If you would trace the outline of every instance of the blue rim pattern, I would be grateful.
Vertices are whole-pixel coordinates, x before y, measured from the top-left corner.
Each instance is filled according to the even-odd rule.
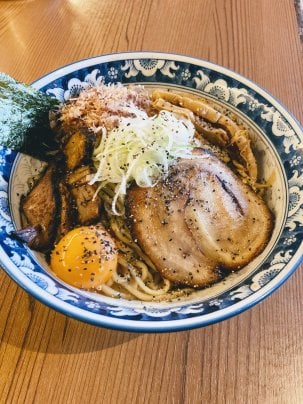
[[[92,324],[131,331],[160,332],[193,328],[213,323],[235,315],[259,302],[281,285],[293,272],[301,261],[302,252],[303,196],[303,141],[302,130],[290,114],[275,100],[252,82],[222,67],[200,60],[182,56],[141,52],[102,56],[78,62],[57,70],[34,83],[36,87],[62,101],[78,94],[81,89],[101,82],[110,83],[114,82],[160,84],[193,89],[219,100],[233,107],[252,120],[267,136],[274,146],[283,165],[288,185],[289,201],[286,223],[278,241],[260,268],[240,284],[222,294],[218,298],[206,300],[194,304],[189,302],[173,306],[160,308],[144,305],[133,307],[113,303],[97,301],[56,281],[29,255],[26,247],[10,238],[9,234],[13,227],[9,205],[9,193],[8,186],[17,154],[6,149],[0,150],[0,226],[1,264],[9,275],[21,286],[41,301],[66,314]]]

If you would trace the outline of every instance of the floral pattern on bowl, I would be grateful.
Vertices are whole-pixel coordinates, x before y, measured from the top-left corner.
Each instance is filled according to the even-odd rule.
[[[6,149],[0,149],[0,235],[1,265],[17,283],[44,303],[68,315],[93,324],[124,330],[149,332],[174,331],[207,325],[235,315],[259,302],[282,284],[293,272],[301,261],[303,232],[303,139],[302,130],[296,121],[278,102],[255,84],[241,76],[220,66],[201,60],[179,55],[140,52],[100,56],[75,63],[57,70],[36,81],[34,86],[63,102],[78,95],[82,89],[102,83],[120,82],[124,84],[138,83],[150,86],[166,86],[194,92],[212,99],[235,112],[253,125],[263,143],[261,151],[268,150],[274,160],[279,179],[279,188],[269,197],[278,217],[273,240],[260,259],[239,277],[234,277],[209,291],[199,293],[190,300],[166,303],[127,302],[77,290],[61,282],[49,273],[42,258],[20,243],[10,238],[10,233],[18,223],[18,198],[24,191],[25,178],[29,178],[35,164],[40,164],[26,156],[20,155]]]

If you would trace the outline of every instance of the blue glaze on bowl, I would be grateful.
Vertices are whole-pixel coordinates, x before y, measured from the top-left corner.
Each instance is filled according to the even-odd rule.
[[[302,259],[303,219],[303,136],[301,127],[279,102],[254,83],[235,73],[217,65],[201,60],[179,55],[140,52],[108,55],[84,60],[64,67],[45,76],[34,83],[35,87],[62,101],[66,100],[77,95],[81,89],[101,83],[143,83],[149,85],[164,85],[197,92],[219,101],[253,122],[256,127],[264,134],[278,159],[284,178],[286,196],[284,218],[277,238],[260,264],[243,279],[213,296],[164,304],[157,303],[128,302],[108,298],[74,289],[56,279],[24,245],[10,238],[10,233],[14,228],[14,217],[12,217],[12,191],[11,186],[16,167],[22,156],[7,149],[0,149],[0,263],[7,273],[23,288],[42,302],[67,315],[95,325],[130,331],[151,332],[177,331],[203,326],[217,322],[235,315],[259,302],[275,290],[294,272]]]

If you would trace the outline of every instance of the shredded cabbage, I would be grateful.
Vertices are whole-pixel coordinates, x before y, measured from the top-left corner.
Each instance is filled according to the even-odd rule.
[[[189,156],[191,152],[193,139],[195,130],[193,125],[189,120],[180,119],[172,113],[167,111],[162,111],[154,117],[143,116],[131,118],[122,118],[118,127],[108,132],[104,127],[100,143],[93,153],[93,159],[97,171],[89,183],[99,183],[98,191],[110,183],[116,184],[115,193],[112,203],[112,213],[118,215],[123,213],[117,211],[117,201],[123,199],[126,193],[128,184],[134,180],[139,187],[152,187],[167,174],[170,164],[178,158]]]

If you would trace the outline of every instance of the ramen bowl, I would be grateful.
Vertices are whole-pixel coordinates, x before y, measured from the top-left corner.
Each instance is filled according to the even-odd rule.
[[[30,250],[27,246],[11,238],[10,233],[21,225],[19,208],[20,196],[28,191],[28,182],[42,166],[42,162],[6,149],[0,149],[0,230],[1,265],[10,277],[29,293],[45,304],[71,317],[94,325],[129,331],[146,332],[168,332],[201,327],[224,320],[252,307],[276,290],[297,268],[302,258],[303,222],[303,137],[302,128],[285,108],[267,92],[251,81],[225,68],[206,61],[185,56],[162,53],[138,52],[106,55],[83,60],[60,68],[34,82],[33,86],[63,102],[78,95],[81,90],[101,83],[141,84],[149,88],[159,87],[175,89],[200,95],[233,114],[249,128],[250,133],[262,180],[274,179],[272,185],[265,190],[265,199],[275,218],[272,236],[264,251],[246,267],[229,275],[223,280],[205,289],[195,291],[190,296],[163,302],[144,302],[137,300],[114,299],[100,294],[77,289],[61,281],[51,273],[43,256]]]

